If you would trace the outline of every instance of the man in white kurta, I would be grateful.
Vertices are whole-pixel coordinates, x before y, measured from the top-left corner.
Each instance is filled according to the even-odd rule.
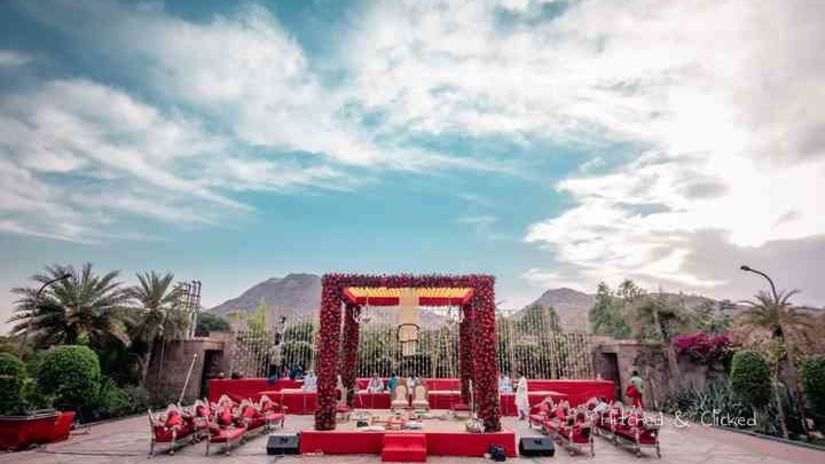
[[[522,375],[519,379],[516,390],[515,402],[518,412],[520,420],[525,420],[529,414],[529,409],[528,386],[526,377]]]

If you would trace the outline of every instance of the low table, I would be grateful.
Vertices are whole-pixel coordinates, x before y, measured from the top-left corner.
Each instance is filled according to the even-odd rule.
[[[287,408],[288,414],[305,415],[313,414],[317,408],[317,392],[313,391],[305,391],[298,389],[284,389],[279,392],[280,403]]]

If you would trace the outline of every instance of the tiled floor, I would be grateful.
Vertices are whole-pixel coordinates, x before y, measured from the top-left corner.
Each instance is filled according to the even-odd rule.
[[[734,433],[692,425],[686,428],[664,425],[661,437],[663,456],[661,462],[701,464],[748,464],[752,463],[771,464],[796,463],[825,464],[825,453]],[[144,416],[93,426],[87,435],[76,434],[68,441],[25,452],[0,454],[0,464],[87,464],[110,463],[122,464],[146,462],[148,447],[148,421]],[[376,456],[318,456],[270,457],[265,454],[266,436],[258,436],[235,449],[229,458],[215,451],[209,458],[204,457],[204,443],[183,447],[173,456],[158,454],[155,459],[163,463],[186,464],[200,463],[206,460],[218,463],[271,463],[330,464],[334,463],[377,464],[381,459]],[[592,459],[586,456],[570,456],[559,449],[554,458],[516,459],[518,461],[567,463],[572,462],[617,464],[621,463],[658,462],[653,452],[637,459],[631,452],[617,447],[598,437],[595,444],[596,456]],[[311,427],[312,416],[288,416],[286,428],[289,432]],[[524,435],[536,434],[523,423],[505,417],[504,426]],[[462,462],[480,462],[480,458],[461,458],[429,457],[428,462],[435,463]]]

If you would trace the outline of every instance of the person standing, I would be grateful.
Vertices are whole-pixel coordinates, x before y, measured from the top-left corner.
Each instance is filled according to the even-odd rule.
[[[634,407],[643,408],[644,381],[635,369],[632,373],[626,393],[627,397],[631,400]]]
[[[529,407],[528,384],[526,377],[524,375],[520,375],[516,390],[515,401],[519,416],[519,420],[525,420],[529,414]]]

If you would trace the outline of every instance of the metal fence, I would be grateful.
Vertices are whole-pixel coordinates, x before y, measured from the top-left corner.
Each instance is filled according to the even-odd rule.
[[[361,315],[361,327],[358,352],[357,376],[366,377],[376,374],[386,377],[393,372],[403,376],[412,375],[434,378],[454,378],[459,376],[458,353],[459,322],[450,314],[433,310],[422,310],[416,353],[410,356],[403,356],[391,308],[363,308]],[[522,374],[530,378],[563,379],[594,378],[594,370],[590,337],[585,333],[561,331],[554,312],[539,307],[512,315],[501,314],[497,319],[497,347],[499,371],[512,377]],[[258,330],[235,330],[231,358],[231,370],[247,377],[265,377],[273,366],[293,367],[300,364],[307,369],[314,368],[316,345],[317,318],[290,318],[280,329]],[[276,332],[280,332],[281,343],[275,347]]]

